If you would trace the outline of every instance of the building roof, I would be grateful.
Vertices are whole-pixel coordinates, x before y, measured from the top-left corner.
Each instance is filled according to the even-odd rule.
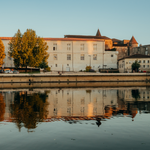
[[[117,61],[124,59],[128,59],[137,58],[150,58],[150,56],[146,55],[139,54],[135,54],[130,56],[124,57],[122,58]]]
[[[115,42],[121,42],[121,40],[114,38],[112,38],[112,41]]]
[[[113,44],[113,46],[118,47],[127,47],[127,44]]]
[[[105,36],[97,36],[83,35],[64,35],[65,38],[78,38],[91,39],[111,39]]]
[[[101,35],[100,31],[99,30],[98,28],[96,35],[96,36],[100,37]]]
[[[95,39],[89,38],[91,39],[79,38],[42,38],[46,41],[105,41],[102,39]]]
[[[11,40],[12,37],[0,37],[1,40]]]
[[[42,38],[46,41],[105,41],[102,39],[96,39],[90,38],[92,39],[87,38],[89,39],[79,38]],[[11,37],[0,37],[1,40],[10,40],[13,38]]]
[[[101,34],[98,28],[96,35],[95,36],[87,35],[64,35],[64,38],[79,38],[92,39],[101,39],[108,40],[106,39],[111,40],[109,37],[105,36],[101,36]]]
[[[138,44],[133,35],[130,41],[130,43],[134,44]]]

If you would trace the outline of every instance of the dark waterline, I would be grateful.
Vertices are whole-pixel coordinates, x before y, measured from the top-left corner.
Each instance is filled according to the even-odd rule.
[[[28,89],[8,90],[2,90],[0,93],[0,148],[6,150],[35,149],[39,150],[44,149],[117,149],[149,149],[150,145],[149,141],[150,137],[150,89],[146,87],[123,88],[118,88],[71,88],[39,89],[34,89],[30,92]]]

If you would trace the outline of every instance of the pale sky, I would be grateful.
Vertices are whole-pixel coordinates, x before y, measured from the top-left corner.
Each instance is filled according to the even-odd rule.
[[[75,35],[95,35],[98,27],[103,37],[104,36],[111,38],[116,38],[121,40],[126,39],[131,39],[132,36],[134,36],[138,43],[144,45],[150,44],[150,0],[25,0],[0,0],[0,37],[12,37],[16,33],[19,28],[23,34],[27,29],[31,29],[35,30],[37,35],[41,37],[52,37],[63,38],[66,34]]]

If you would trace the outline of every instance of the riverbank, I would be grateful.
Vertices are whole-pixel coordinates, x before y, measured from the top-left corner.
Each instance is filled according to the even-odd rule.
[[[0,74],[0,83],[69,83],[88,82],[150,82],[150,74],[144,73],[70,73],[70,72],[59,75],[57,72],[53,73],[49,72],[51,73],[30,74]]]

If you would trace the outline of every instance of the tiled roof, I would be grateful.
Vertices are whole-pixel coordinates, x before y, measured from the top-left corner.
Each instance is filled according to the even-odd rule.
[[[102,39],[97,39],[89,38],[91,39],[87,38],[89,39],[81,38],[42,38],[46,41],[105,41]]]
[[[121,42],[121,40],[113,38],[112,41],[115,42]]]
[[[79,38],[42,38],[46,41],[105,41],[102,39],[92,39],[94,38],[91,39],[87,38],[89,39]],[[12,37],[0,37],[1,40],[11,40]]]
[[[111,39],[105,36],[92,36],[86,35],[88,36],[84,35],[66,35],[63,37],[68,38],[78,38],[91,39]]]
[[[124,57],[118,60],[126,59],[135,58],[150,58],[150,56],[146,55],[139,54],[135,54],[130,56]]]
[[[12,37],[0,37],[1,40],[11,40]]]
[[[130,43],[134,44],[138,44],[133,35],[130,41]]]

